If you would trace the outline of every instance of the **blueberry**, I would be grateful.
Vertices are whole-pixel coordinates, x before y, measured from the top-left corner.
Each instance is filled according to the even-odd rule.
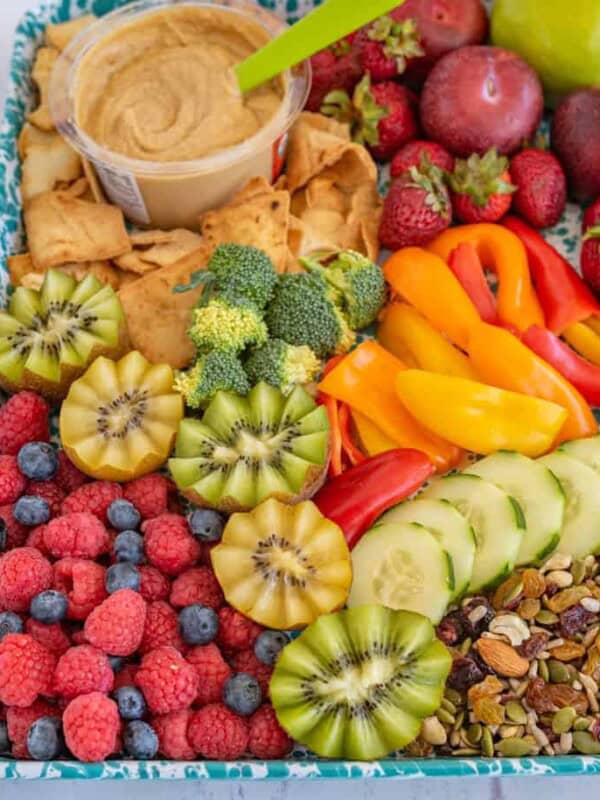
[[[24,445],[20,450],[17,457],[20,471],[27,477],[33,480],[42,481],[50,480],[55,474],[58,468],[58,458],[55,450],[50,444],[43,442],[31,442]]]
[[[225,704],[236,713],[245,716],[250,715],[260,707],[262,700],[262,692],[258,680],[254,677],[246,673],[241,672],[234,675],[225,682],[223,689],[223,700]]]
[[[18,614],[8,611],[0,612],[0,642],[4,636],[10,633],[21,633],[23,630],[23,623]]]
[[[222,536],[224,525],[224,521],[221,515],[215,511],[210,509],[196,509],[188,515],[188,522],[191,532],[199,541],[206,542],[215,542],[220,540]]]
[[[138,720],[134,720],[126,726],[123,738],[123,743],[125,751],[132,757],[138,759],[152,759],[157,753],[159,744],[157,735],[154,730],[148,723]]]
[[[135,564],[140,564],[145,561],[144,552],[144,540],[142,535],[132,530],[125,530],[117,535],[113,546],[115,557],[118,562],[129,562]]]
[[[6,549],[7,542],[8,538],[8,528],[5,520],[0,516],[0,552]]]
[[[29,729],[27,736],[27,748],[32,758],[36,760],[45,761],[53,759],[59,756],[64,748],[64,740],[62,734],[61,719],[54,717],[41,717],[33,723]]]
[[[135,687],[131,686],[121,686],[113,694],[114,698],[117,703],[120,717],[125,720],[134,720],[141,719],[145,714],[147,709],[144,697],[141,691]]]
[[[30,613],[33,618],[42,623],[51,624],[62,621],[66,616],[68,604],[68,598],[62,593],[55,590],[47,590],[38,594],[32,599],[30,607]]]
[[[287,635],[279,631],[269,630],[264,630],[258,637],[255,642],[254,651],[256,658],[263,663],[269,666],[273,666],[282,650],[289,642]]]
[[[25,526],[34,527],[46,523],[50,518],[50,509],[46,500],[34,495],[24,495],[18,499],[13,508],[13,515],[16,521]]]
[[[193,604],[182,609],[179,614],[179,623],[181,634],[185,642],[192,645],[200,644],[203,645],[213,641],[217,634],[218,630],[218,617],[216,613],[212,608],[198,604]]]
[[[111,668],[114,673],[120,672],[123,668],[125,664],[125,658],[118,656],[108,656]]]
[[[113,528],[119,531],[124,531],[130,529],[136,529],[140,523],[141,517],[134,505],[130,502],[124,499],[116,499],[109,506],[107,512],[108,519]]]
[[[139,591],[141,580],[142,579],[136,565],[126,562],[113,565],[108,568],[105,575],[105,585],[106,591],[110,594],[122,589],[131,589],[135,591]]]
[[[0,720],[0,754],[7,754],[10,750],[10,741],[8,735],[7,724],[5,720]]]

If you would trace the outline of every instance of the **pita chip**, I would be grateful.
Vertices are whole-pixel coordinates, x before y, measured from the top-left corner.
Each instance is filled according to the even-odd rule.
[[[90,191],[94,201],[98,203],[106,203],[107,199],[99,180],[95,169],[92,163],[87,158],[82,158],[83,171],[89,185]]]
[[[21,193],[24,206],[34,197],[39,194],[51,191],[56,188],[58,184],[68,184],[78,179],[82,172],[81,160],[79,156],[62,137],[58,136],[45,144],[30,144],[22,164],[21,181]]]
[[[11,286],[16,287],[22,284],[23,277],[28,274],[35,272],[35,268],[30,254],[28,253],[7,256],[7,262]]]
[[[287,187],[291,193],[306,185],[310,179],[320,174],[323,169],[336,163],[342,156],[350,144],[350,138],[348,126],[320,114],[303,112],[291,131],[288,149],[286,174],[287,178]]]
[[[170,231],[148,231],[132,234],[130,238],[133,248],[131,252],[116,258],[115,262],[120,269],[140,274],[144,274],[158,268],[175,264],[182,266],[181,262],[185,259],[193,266],[202,255],[205,247],[203,240],[201,236],[186,229],[177,229]]]
[[[59,56],[59,50],[53,47],[41,47],[37,52],[36,58],[31,75],[33,81],[38,88],[39,96],[39,105],[34,111],[27,114],[28,121],[44,131],[50,131],[54,130],[54,125],[49,111],[48,102],[49,86],[53,68]]]

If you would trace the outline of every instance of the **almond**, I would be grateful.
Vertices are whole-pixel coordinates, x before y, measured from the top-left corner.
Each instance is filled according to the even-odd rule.
[[[481,656],[488,666],[492,668],[496,673],[505,677],[523,677],[528,671],[529,667],[529,663],[525,658],[521,657],[515,649],[510,645],[502,641],[485,638],[478,640],[475,646]]]

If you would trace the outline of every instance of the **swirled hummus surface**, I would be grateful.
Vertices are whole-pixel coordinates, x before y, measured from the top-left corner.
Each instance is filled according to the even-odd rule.
[[[282,80],[272,81],[243,96],[239,93],[232,67],[266,43],[269,34],[248,16],[215,8],[181,6],[150,13],[124,25],[102,39],[86,54],[78,68],[76,86],[76,117],[78,125],[98,144],[134,159],[165,162],[193,160],[240,143],[252,136],[272,118],[282,102],[284,90]]]

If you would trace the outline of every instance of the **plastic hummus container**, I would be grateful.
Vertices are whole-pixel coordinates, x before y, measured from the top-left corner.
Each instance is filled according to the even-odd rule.
[[[288,131],[303,107],[310,85],[310,67],[306,63],[241,98],[231,68],[288,26],[265,9],[242,0],[174,0],[140,0],[108,14],[81,32],[64,50],[54,69],[50,89],[50,108],[56,127],[73,148],[93,164],[109,201],[121,207],[130,221],[142,226],[197,229],[200,213],[223,204],[252,177],[261,176],[274,182],[283,167]]]

